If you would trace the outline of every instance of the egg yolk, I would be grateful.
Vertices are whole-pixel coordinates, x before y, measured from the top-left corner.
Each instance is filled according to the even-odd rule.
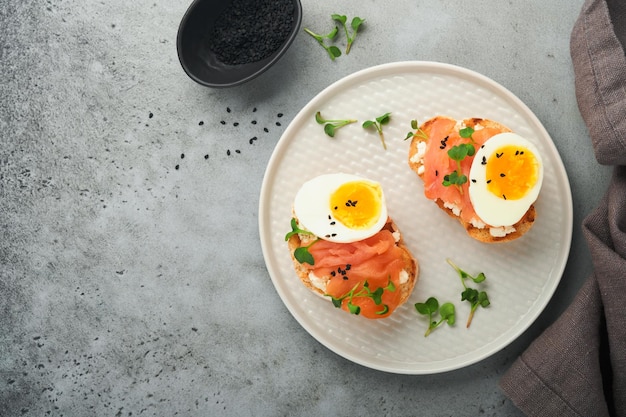
[[[343,184],[332,193],[330,197],[330,207],[334,218],[350,229],[366,229],[371,227],[376,224],[381,214],[382,196],[382,191],[379,185],[360,181],[351,181]]]
[[[490,192],[499,197],[506,200],[517,200],[523,198],[536,183],[538,179],[539,171],[539,164],[534,154],[528,149],[524,147],[512,145],[507,145],[499,148],[488,158],[486,165],[486,170],[487,188]]]

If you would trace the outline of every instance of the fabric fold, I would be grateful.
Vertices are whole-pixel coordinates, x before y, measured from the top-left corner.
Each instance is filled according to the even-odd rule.
[[[513,403],[528,416],[539,417],[566,416],[618,416],[626,416],[626,165],[626,65],[626,54],[615,28],[620,27],[620,36],[626,33],[626,8],[614,0],[586,0],[572,32],[570,47],[575,76],[576,95],[581,114],[588,128],[596,158],[599,163],[615,166],[608,190],[596,209],[584,219],[582,227],[591,254],[594,270],[564,313],[529,346],[501,379],[500,386]],[[611,9],[611,5],[619,7],[619,10]]]

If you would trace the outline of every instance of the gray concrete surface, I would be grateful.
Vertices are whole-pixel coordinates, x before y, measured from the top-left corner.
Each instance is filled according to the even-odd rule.
[[[249,83],[227,90],[212,90],[197,85],[184,74],[176,56],[176,30],[189,2],[146,1],[0,0],[0,415],[5,416],[214,416],[376,415],[381,416],[521,416],[496,386],[499,378],[530,342],[564,310],[591,269],[590,258],[579,227],[583,218],[595,205],[607,185],[609,170],[598,166],[576,104],[568,38],[583,1],[562,0],[518,2],[493,0],[397,1],[385,6],[370,0],[342,2],[341,6],[303,0],[303,27],[327,28],[331,12],[361,16],[367,20],[350,54],[332,63],[303,31],[277,66]],[[572,253],[557,293],[537,322],[511,345],[484,361],[460,370],[432,376],[392,375],[353,364],[318,344],[290,315],[271,284],[259,245],[257,209],[262,176],[276,141],[299,109],[326,86],[352,72],[377,64],[406,60],[433,60],[459,65],[482,73],[510,89],[532,109],[553,137],[570,177],[575,209]]]

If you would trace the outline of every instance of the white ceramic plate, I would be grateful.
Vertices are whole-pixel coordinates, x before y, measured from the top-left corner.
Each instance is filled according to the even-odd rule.
[[[293,316],[317,340],[336,353],[356,363],[383,371],[406,374],[431,374],[460,368],[477,362],[495,353],[510,343],[534,322],[551,298],[560,280],[570,250],[573,212],[570,187],[565,169],[551,138],[533,113],[512,93],[488,78],[464,68],[434,62],[400,62],[369,68],[348,76],[325,89],[303,108],[284,132],[276,147],[268,165],[261,190],[259,222],[261,243],[267,268],[278,293]],[[389,213],[398,225],[420,266],[419,280],[410,299],[387,319],[373,320],[348,314],[333,307],[332,303],[307,290],[295,274],[284,237],[290,229],[291,205],[301,183],[317,175],[339,171],[362,175],[380,182],[385,192]],[[479,117],[499,121],[534,143],[542,154],[545,167],[544,183],[536,207],[538,215],[534,227],[517,241],[494,245],[483,244],[468,237],[463,228],[424,196],[422,182],[407,165],[409,142],[404,140],[413,119],[421,121],[440,114],[456,118]],[[463,285],[456,273],[446,262],[447,256],[469,273],[485,272],[487,279],[484,284],[491,301],[489,308],[478,310],[469,329],[465,327],[470,305],[460,300]],[[455,303],[457,310],[457,323],[454,327],[442,326],[426,337],[427,319],[415,311],[414,304],[431,296]],[[313,119],[316,111],[331,119],[357,118],[360,122],[340,128],[331,139]],[[388,149],[384,150],[376,133],[362,128],[360,123],[391,111],[391,122],[383,127]]]

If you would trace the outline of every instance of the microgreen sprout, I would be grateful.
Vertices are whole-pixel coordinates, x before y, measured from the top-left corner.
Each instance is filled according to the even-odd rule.
[[[353,119],[343,119],[345,120],[337,119],[338,120],[324,119],[322,116],[319,110],[315,115],[315,119],[318,124],[324,124],[324,131],[329,137],[334,137],[336,130],[346,125],[357,122],[357,120]]]
[[[455,308],[453,304],[448,302],[444,303],[440,306],[438,300],[434,297],[430,297],[424,303],[415,303],[415,308],[418,313],[427,316],[429,321],[429,325],[424,335],[426,337],[435,329],[445,322],[450,326],[454,325],[455,321]],[[438,320],[436,319],[437,315],[440,316]]]
[[[405,138],[405,140],[411,139],[414,137],[419,137],[423,139],[428,139],[428,135],[419,127],[419,122],[415,119],[411,121],[411,126],[412,130],[408,132]]]
[[[359,28],[364,21],[364,19],[357,17],[353,18],[350,25],[352,29],[352,36],[348,33],[347,22],[347,18],[345,15],[334,14],[330,15],[333,20],[340,22],[344,30],[347,40],[346,55],[349,54],[352,44],[356,38],[357,32]]]
[[[296,248],[294,252],[294,257],[298,262],[303,263],[307,263],[314,266],[314,259],[312,255],[309,251],[310,247],[320,239],[318,237],[309,244],[309,245]],[[292,230],[285,235],[285,241],[288,241],[294,234],[308,235],[315,236],[312,232],[299,228],[295,218],[291,218],[291,226]]]
[[[369,298],[373,300],[376,305],[382,305],[383,309],[374,313],[378,315],[385,315],[389,310],[388,305],[382,303],[382,296],[385,290],[393,292],[396,288],[390,278],[386,287],[380,287],[373,291],[370,288],[369,284],[366,280],[360,290],[358,282],[349,292],[342,296],[338,297],[333,297],[326,293],[326,295],[331,297],[333,305],[338,308],[342,307],[343,301],[347,299],[348,312],[359,316],[361,308],[353,303],[353,298]]]
[[[325,40],[333,40],[336,36],[338,32],[338,27],[335,26],[333,30],[327,34],[322,35],[315,33],[308,28],[304,28],[304,31],[315,39],[316,39],[319,44],[326,50],[332,60],[334,60],[342,54],[340,49],[333,45],[326,45]]]
[[[468,138],[472,140],[473,143],[474,141],[472,137],[472,136],[475,131],[472,127],[466,127],[459,130],[459,133],[462,138]]]
[[[448,264],[452,266],[456,270],[459,275],[464,288],[464,289],[461,295],[461,301],[468,301],[471,306],[470,314],[466,326],[468,329],[470,326],[475,312],[479,306],[485,308],[489,306],[490,302],[487,293],[467,286],[465,282],[469,277],[474,283],[482,283],[486,278],[485,274],[481,271],[477,276],[473,276],[461,269],[449,259],[447,259]]]
[[[363,123],[362,127],[366,129],[369,128],[374,127],[378,134],[381,140],[384,149],[387,149],[385,142],[383,131],[383,125],[389,124],[391,113],[388,112],[378,117],[374,120],[368,120]]]
[[[468,179],[466,175],[462,173],[461,166],[461,161],[466,157],[472,157],[475,153],[475,149],[473,144],[469,143],[463,143],[450,148],[447,153],[450,158],[456,162],[456,170],[444,176],[443,185],[445,186],[456,185],[462,193],[462,185],[466,183]]]

